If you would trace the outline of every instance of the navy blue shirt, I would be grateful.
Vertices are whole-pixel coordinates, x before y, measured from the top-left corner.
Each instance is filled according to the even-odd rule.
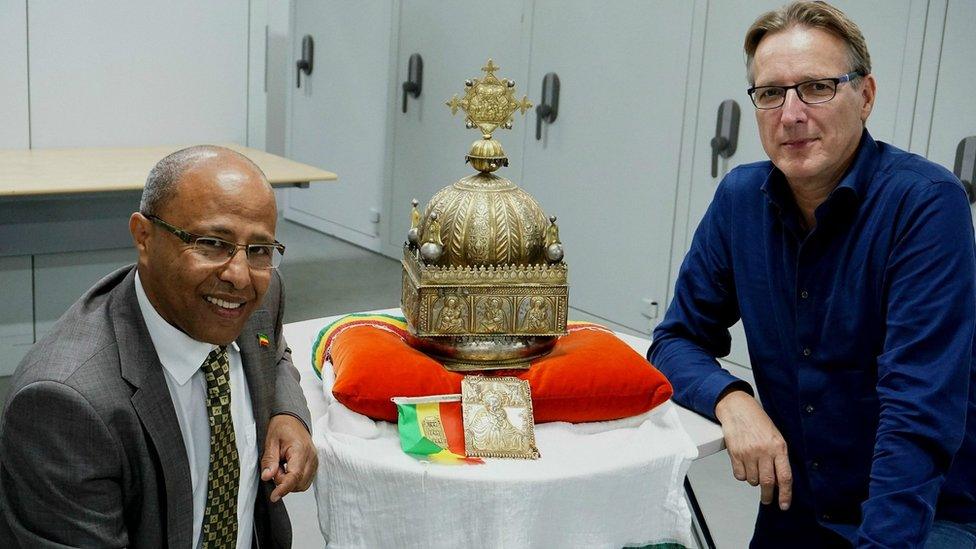
[[[920,157],[872,139],[865,129],[853,165],[815,213],[816,229],[806,232],[784,175],[768,161],[737,167],[724,178],[696,232],[676,283],[675,296],[662,323],[657,328],[647,357],[673,382],[675,401],[713,419],[718,396],[733,384],[747,385],[720,367],[715,358],[730,353],[730,326],[742,318],[760,402],[787,442],[794,479],[793,506],[785,513],[775,505],[761,505],[753,544],[775,546],[789,541],[823,545],[836,533],[859,546],[915,546],[923,543],[934,518],[976,522],[976,372],[974,356],[976,325],[976,255],[969,203],[960,182],[949,171]]]

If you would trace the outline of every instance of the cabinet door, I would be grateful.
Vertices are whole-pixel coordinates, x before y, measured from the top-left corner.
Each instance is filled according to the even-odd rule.
[[[928,135],[927,157],[951,170],[954,166],[956,150],[960,141],[968,136],[976,136],[976,101],[973,96],[976,85],[976,64],[973,60],[973,30],[976,26],[976,3],[969,0],[953,0],[948,3],[941,43],[936,85],[931,117],[931,125]]]
[[[118,2],[110,0],[93,0],[82,2],[52,2],[29,0],[31,146],[35,147],[132,146],[228,141],[247,142],[248,2],[240,0],[141,2]]]
[[[35,332],[38,339],[50,331],[57,320],[94,284],[115,270],[136,261],[137,253],[133,247],[119,249],[34,255],[34,286]]]
[[[397,93],[390,95],[394,111],[392,160],[389,222],[384,251],[397,257],[410,225],[411,199],[417,198],[423,208],[435,192],[474,171],[464,160],[472,142],[481,137],[477,131],[466,129],[461,110],[454,117],[445,103],[455,94],[463,95],[464,80],[484,76],[479,70],[490,57],[501,68],[495,75],[515,80],[519,96],[530,93],[525,86],[524,40],[529,30],[523,24],[523,0],[500,0],[492,3],[489,10],[480,2],[442,2],[434,0],[409,0],[400,3],[399,30],[394,87]],[[497,174],[517,181],[517,171],[522,162],[521,144],[527,121],[515,120],[515,130],[498,130],[495,136],[503,145],[513,167],[500,170]],[[418,52],[423,58],[422,92],[418,98],[408,97],[406,114],[401,111],[403,96],[401,85],[408,77],[408,58]]]
[[[12,148],[25,149],[29,147],[28,108],[27,42],[27,17],[26,0],[6,0],[0,3],[0,80],[0,144],[0,148]]]
[[[285,217],[375,250],[379,245],[378,227],[370,210],[378,217],[382,200],[390,87],[390,48],[392,25],[392,1],[354,3],[338,0],[300,0],[296,4],[289,86],[292,104],[288,145],[289,156],[299,161],[324,166],[339,174],[339,183],[317,184],[308,189],[290,191]],[[296,75],[296,61],[302,57],[302,40],[309,35],[314,42],[312,73]]]
[[[535,139],[535,112],[528,118],[522,186],[535,195],[548,215],[556,215],[569,269],[571,306],[641,333],[650,332],[644,298],[664,303],[668,286],[671,240],[691,40],[694,4],[683,0],[648,2],[638,0],[595,3],[586,1],[536,0],[534,9],[529,97],[538,104],[545,73],[556,72],[561,83],[557,119],[544,127],[541,139]]]
[[[694,158],[692,172],[690,204],[687,219],[685,250],[722,177],[736,165],[767,159],[759,140],[754,108],[745,91],[748,87],[742,46],[745,34],[752,22],[763,12],[783,5],[779,0],[752,0],[748,2],[711,1],[708,6]],[[908,148],[911,112],[914,107],[915,88],[902,83],[917,80],[921,41],[925,23],[925,6],[922,0],[839,0],[832,3],[844,11],[863,31],[872,59],[872,71],[878,82],[877,100],[867,125],[874,138]],[[733,99],[740,105],[741,113],[737,150],[731,158],[720,160],[718,177],[712,177],[710,172],[711,154],[710,141],[715,134],[718,105],[726,99]],[[733,328],[733,347],[729,360],[742,365],[750,365],[742,325]],[[675,257],[675,273],[683,256],[682,252]]]
[[[34,341],[34,335],[32,298],[33,290],[31,256],[15,256],[13,257],[0,257],[0,286],[3,290],[3,304],[0,308],[0,376],[11,375]]]

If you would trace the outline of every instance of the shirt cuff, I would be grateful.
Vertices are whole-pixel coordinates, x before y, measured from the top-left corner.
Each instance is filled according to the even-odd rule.
[[[285,411],[280,411],[282,412],[273,413],[271,417],[278,415],[287,415],[291,416],[295,418],[305,427],[307,431],[311,434],[311,430],[306,422],[303,418],[296,414],[291,412]]]
[[[726,370],[718,370],[704,379],[695,393],[693,401],[693,406],[696,412],[718,422],[715,413],[715,408],[720,397],[729,390],[740,389],[754,397],[754,391],[749,383],[734,376]]]

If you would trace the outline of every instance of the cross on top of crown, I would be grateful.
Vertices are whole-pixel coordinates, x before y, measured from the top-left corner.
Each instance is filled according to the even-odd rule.
[[[533,106],[524,95],[520,102],[514,98],[515,81],[503,78],[499,80],[494,73],[501,68],[489,58],[486,65],[480,69],[486,74],[482,79],[472,79],[465,82],[465,96],[459,99],[456,93],[446,104],[454,115],[460,109],[466,113],[465,121],[468,128],[479,127],[485,139],[490,139],[493,131],[499,127],[511,130],[514,112],[518,110],[523,114]]]

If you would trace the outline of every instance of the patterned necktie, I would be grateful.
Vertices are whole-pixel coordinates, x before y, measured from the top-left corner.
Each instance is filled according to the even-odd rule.
[[[236,548],[238,527],[237,506],[240,472],[240,466],[230,405],[231,397],[229,360],[225,346],[212,350],[202,366],[207,386],[207,405],[210,428],[210,454],[207,499],[202,526],[202,547],[207,548]]]

